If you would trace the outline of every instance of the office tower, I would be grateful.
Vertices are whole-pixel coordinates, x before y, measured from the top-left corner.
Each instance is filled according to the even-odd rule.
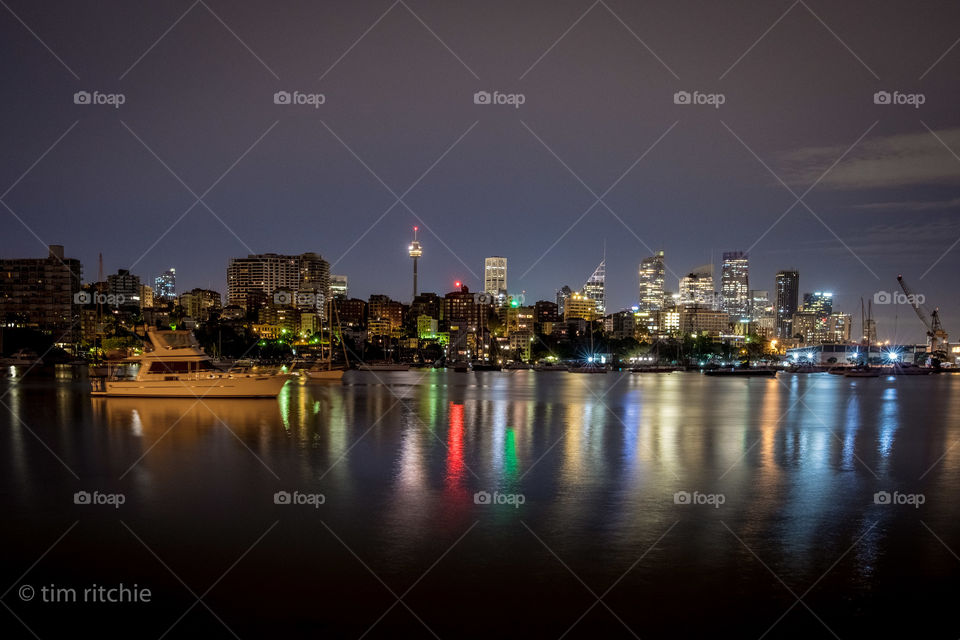
[[[707,264],[696,268],[681,279],[679,284],[680,304],[685,305],[693,304],[711,308],[715,308],[715,295],[713,274],[714,270],[712,264]]]
[[[84,303],[77,294],[81,292],[82,267],[78,259],[64,258],[64,250],[62,245],[49,245],[48,258],[0,259],[0,320],[7,326],[33,326],[43,330],[51,330],[55,332],[54,338],[58,343],[71,341],[71,335],[62,335],[64,331],[76,333],[74,319],[79,316],[79,305]]]
[[[496,296],[507,293],[507,258],[501,257],[487,257],[484,262],[484,291],[492,296]]]
[[[588,298],[594,301],[597,315],[602,318],[605,314],[605,258],[604,258],[584,285],[582,289],[583,294]]]
[[[332,298],[339,301],[346,300],[348,297],[348,277],[345,275],[340,275],[330,274],[330,294]]]
[[[663,309],[665,305],[664,294],[665,267],[664,256],[664,251],[660,250],[653,256],[643,259],[639,267],[639,308],[646,311]]]
[[[805,293],[803,296],[803,306],[802,311],[815,313],[820,317],[825,317],[830,315],[833,311],[833,294],[829,292],[817,292],[813,293]]]
[[[418,260],[422,255],[422,251],[421,246],[417,238],[418,227],[414,225],[414,239],[408,247],[408,254],[413,261],[413,298],[416,298],[418,294]]]
[[[795,270],[781,270],[776,275],[776,298],[775,303],[777,336],[782,339],[792,337],[791,323],[793,315],[798,311],[799,281],[799,273]]]
[[[171,268],[155,278],[155,298],[164,301],[172,301],[176,299],[176,273],[174,268]]]
[[[749,318],[749,297],[748,256],[744,251],[723,252],[721,296],[723,310],[729,314],[734,322]]]

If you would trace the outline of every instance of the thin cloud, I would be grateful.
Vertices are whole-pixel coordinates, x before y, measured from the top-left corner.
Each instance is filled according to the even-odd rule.
[[[838,189],[891,188],[926,185],[960,183],[960,163],[943,144],[954,150],[960,150],[960,127],[935,131],[944,144],[928,131],[912,133],[870,137],[864,140],[822,180],[821,185]],[[846,146],[842,145],[803,148],[780,155],[780,163],[784,178],[788,183],[803,185],[812,184],[827,167],[846,150]]]
[[[865,210],[878,211],[936,211],[960,208],[960,197],[947,200],[917,201],[896,201],[867,203],[856,205],[853,208]]]

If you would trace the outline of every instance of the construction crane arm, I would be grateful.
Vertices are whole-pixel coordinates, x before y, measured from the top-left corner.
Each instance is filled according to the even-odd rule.
[[[921,309],[917,301],[918,299],[910,290],[904,281],[902,275],[898,275],[897,279],[906,296],[908,301],[920,319],[926,327],[928,331],[932,331],[932,327],[928,318]]]

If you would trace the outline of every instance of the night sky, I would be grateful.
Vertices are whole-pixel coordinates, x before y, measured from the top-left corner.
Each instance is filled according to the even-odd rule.
[[[477,289],[485,255],[508,256],[510,291],[526,290],[528,300],[551,299],[564,283],[579,288],[606,252],[608,311],[635,303],[638,262],[654,249],[666,250],[670,290],[687,271],[730,250],[750,250],[751,288],[772,290],[777,269],[799,268],[802,291],[833,290],[840,308],[859,317],[859,298],[894,290],[899,272],[940,311],[946,330],[960,337],[956,276],[960,261],[960,98],[960,5],[955,2],[625,2],[621,0],[525,2],[224,2],[46,2],[3,0],[0,10],[0,63],[3,73],[0,256],[41,257],[53,242],[84,263],[86,281],[96,279],[98,253],[103,252],[105,274],[127,267],[148,281],[169,266],[177,267],[179,291],[198,286],[224,291],[227,260],[253,252],[319,252],[350,279],[351,296],[381,293],[409,302],[412,276],[406,249],[413,224],[421,225],[420,290],[447,293],[457,278]],[[922,341],[922,327],[908,306],[874,307],[881,339]],[[77,91],[124,94],[123,106],[73,104]],[[473,104],[476,91],[524,94],[522,106]],[[677,91],[724,94],[721,107],[673,103]],[[277,90],[326,96],[321,106],[273,104]],[[876,91],[923,94],[923,105],[873,104]]]

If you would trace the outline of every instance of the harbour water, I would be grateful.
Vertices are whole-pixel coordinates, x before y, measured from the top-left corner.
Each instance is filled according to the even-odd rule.
[[[67,367],[0,382],[0,467],[3,515],[3,637],[62,637],[65,629],[96,628],[100,637],[378,637],[795,637],[884,637],[893,629],[911,624],[915,637],[958,637],[960,622],[949,603],[960,587],[960,375],[852,380],[820,373],[749,379],[708,378],[696,373],[578,375],[555,372],[348,372],[342,385],[289,383],[276,401],[89,398],[87,382]],[[84,587],[122,584],[151,590],[150,602],[82,602]],[[57,601],[41,588],[75,589],[77,601]]]

